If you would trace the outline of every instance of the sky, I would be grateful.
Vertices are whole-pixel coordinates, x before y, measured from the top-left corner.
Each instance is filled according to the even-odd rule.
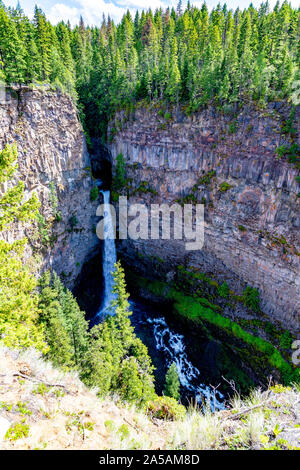
[[[136,9],[143,10],[147,10],[151,5],[152,11],[160,7],[177,6],[178,0],[106,0],[20,0],[20,4],[27,16],[32,17],[35,3],[46,13],[48,19],[54,24],[62,20],[70,20],[72,25],[77,24],[81,15],[85,22],[90,25],[98,25],[102,22],[103,13],[110,16],[117,23],[128,9],[134,13]],[[227,7],[235,9],[239,7],[242,9],[248,6],[251,2],[250,0],[226,0]],[[205,0],[209,8],[216,6],[219,2],[223,4],[225,0]],[[5,5],[15,7],[18,0],[3,0]],[[202,6],[202,0],[190,0],[191,5]],[[300,6],[300,0],[291,0],[291,4],[295,7]],[[258,6],[262,0],[252,0],[253,6]],[[269,5],[274,5],[277,0],[269,0]],[[183,1],[183,6],[188,2]]]

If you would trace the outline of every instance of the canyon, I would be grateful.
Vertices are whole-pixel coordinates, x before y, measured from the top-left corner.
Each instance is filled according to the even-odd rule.
[[[16,142],[18,149],[18,169],[16,178],[24,181],[27,198],[35,190],[41,202],[40,219],[24,229],[17,225],[1,235],[8,241],[26,236],[29,242],[26,254],[27,261],[35,264],[37,275],[46,269],[56,270],[66,286],[72,289],[88,318],[92,318],[99,311],[103,287],[103,245],[96,236],[96,210],[102,196],[93,201],[91,191],[102,179],[102,187],[106,190],[110,188],[112,178],[112,197],[127,195],[129,203],[160,204],[202,203],[205,207],[205,242],[202,250],[186,251],[185,240],[117,240],[118,256],[125,265],[130,294],[143,298],[144,303],[138,311],[154,303],[159,318],[167,317],[175,337],[185,337],[194,365],[209,375],[220,364],[218,372],[230,378],[230,369],[234,368],[239,376],[239,364],[254,382],[263,384],[270,371],[279,379],[274,368],[275,359],[267,370],[261,346],[253,355],[253,337],[259,337],[278,348],[289,363],[291,349],[280,347],[280,337],[288,332],[295,339],[299,331],[300,298],[299,293],[299,228],[300,224],[297,170],[284,158],[276,157],[276,147],[290,143],[290,137],[282,132],[283,123],[289,119],[289,107],[275,104],[265,111],[246,106],[238,112],[223,113],[211,107],[189,117],[182,109],[163,111],[158,103],[149,107],[141,102],[132,113],[119,112],[109,124],[107,148],[95,138],[93,154],[89,154],[85,138],[75,105],[69,97],[48,87],[24,87],[8,88],[6,100],[0,104],[0,146]],[[203,322],[197,325],[173,309],[174,300],[166,289],[176,287],[186,294],[200,299],[215,317],[231,321],[233,326],[222,331],[212,322]],[[241,300],[246,286],[259,289],[260,309],[255,312]],[[113,189],[119,154],[125,162],[125,183],[118,193]],[[246,334],[251,333],[250,344],[246,348],[241,332],[235,339],[236,328],[242,326]],[[230,298],[222,298],[218,291],[225,281],[229,285]],[[134,323],[144,332],[153,326],[139,326],[139,314],[135,312]],[[227,366],[227,374],[219,355]],[[294,122],[300,122],[297,113]]]
[[[155,103],[151,106],[140,105],[133,113],[119,112],[111,122],[108,133],[114,168],[119,154],[124,156],[126,168],[126,187],[122,194],[127,194],[130,203],[144,203],[149,207],[151,203],[203,203],[205,207],[205,240],[203,250],[185,251],[184,240],[119,240],[118,245],[119,250],[129,266],[134,266],[141,275],[171,280],[176,276],[176,266],[180,265],[195,272],[204,273],[220,285],[226,281],[233,292],[240,296],[247,285],[259,290],[262,314],[272,323],[278,323],[295,334],[299,331],[300,301],[300,241],[299,237],[300,217],[299,184],[296,179],[298,172],[285,158],[278,158],[275,151],[281,144],[290,145],[290,137],[281,130],[289,115],[289,108],[279,103],[270,104],[269,108],[260,110],[246,105],[238,111],[226,113],[211,107],[188,117],[182,109],[161,110],[160,105]],[[224,314],[232,318],[249,318],[249,313],[241,304],[234,309],[224,306]],[[299,110],[297,110],[294,123],[299,123]],[[299,143],[299,128],[295,139]],[[155,259],[158,266],[152,266]]]

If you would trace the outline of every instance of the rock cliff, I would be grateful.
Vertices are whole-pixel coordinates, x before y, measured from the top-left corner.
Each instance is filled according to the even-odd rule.
[[[93,227],[96,223],[95,215],[97,202],[90,203],[90,191],[93,185],[89,157],[82,128],[78,118],[76,108],[70,98],[58,92],[54,92],[47,88],[32,89],[24,87],[7,90],[6,100],[0,103],[0,149],[8,143],[16,142],[18,149],[18,170],[15,178],[24,181],[27,196],[35,191],[41,202],[39,223],[23,229],[17,226],[3,236],[9,239],[15,239],[26,235],[30,243],[26,254],[28,258],[34,257],[40,269],[51,268],[64,278],[64,282],[71,288],[84,263],[100,246]]]
[[[118,154],[123,153],[126,164],[127,192],[130,202],[161,203],[188,202],[205,204],[205,244],[201,251],[185,251],[184,241],[144,240],[125,240],[119,243],[119,249],[131,264],[142,267],[141,259],[155,257],[162,260],[159,269],[172,279],[174,268],[179,264],[207,274],[219,283],[226,281],[235,293],[241,294],[246,285],[259,289],[262,310],[271,322],[277,321],[295,333],[299,327],[300,303],[300,241],[299,237],[300,211],[299,184],[296,179],[297,171],[285,158],[276,158],[276,148],[283,144],[290,145],[290,137],[282,131],[288,116],[288,110],[278,103],[265,110],[259,110],[246,106],[235,115],[217,112],[213,107],[188,117],[181,111],[164,113],[155,105],[151,108],[139,107],[131,117],[120,111],[111,123],[109,129],[110,147],[114,164]],[[296,111],[295,122],[300,122]],[[299,138],[299,128],[295,138]]]

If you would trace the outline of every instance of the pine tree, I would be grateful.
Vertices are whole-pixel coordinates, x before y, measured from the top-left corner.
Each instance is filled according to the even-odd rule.
[[[166,380],[164,390],[164,394],[169,397],[179,400],[180,396],[180,383],[178,374],[176,366],[177,365],[173,362],[167,372],[166,376]]]
[[[38,312],[37,308],[38,300],[36,292],[36,280],[24,262],[23,257],[27,241],[26,238],[10,243],[0,239],[0,342],[6,346],[18,349],[33,347],[44,352],[47,350],[43,327],[37,322]],[[32,196],[27,202],[23,203],[24,191],[24,184],[20,182],[15,185],[10,185],[6,192],[0,194],[0,231],[8,229],[13,222],[26,222],[32,220],[36,217],[39,204],[36,197]],[[17,150],[15,146],[6,146],[4,150],[0,151],[0,184],[3,188],[7,182],[11,182],[17,168]]]
[[[39,309],[40,313],[39,317],[40,321],[44,328],[49,349],[47,356],[55,366],[66,368],[74,366],[74,362],[72,360],[72,354],[70,340],[65,327],[64,322],[62,309],[58,299],[58,295],[56,291],[50,287],[51,276],[50,272],[46,272],[40,280],[40,284],[41,290],[39,298]]]
[[[48,80],[50,75],[51,69],[51,63],[50,59],[51,55],[51,42],[50,29],[45,16],[41,9],[35,6],[34,19],[36,41],[40,55],[42,76],[41,77],[44,81]]]
[[[0,41],[1,61],[3,62],[4,66],[5,79],[7,83],[24,83],[26,76],[26,51],[24,42],[19,38],[14,21],[8,16],[4,9],[0,7]]]
[[[100,395],[104,396],[110,393],[118,392],[124,401],[133,402],[140,406],[154,397],[153,368],[147,349],[135,334],[129,318],[131,314],[129,308],[128,295],[126,288],[124,272],[119,262],[115,266],[114,279],[115,283],[113,291],[116,297],[112,304],[113,315],[109,315],[103,323],[92,328],[90,345],[86,355],[82,378],[88,385],[97,387]]]
[[[88,324],[84,317],[84,312],[81,311],[75,299],[70,291],[66,289],[57,275],[45,272],[40,281],[40,292],[39,301],[40,321],[45,327],[47,341],[49,348],[48,357],[57,365],[67,368],[75,367],[80,369],[83,362],[89,345],[88,328]]]
[[[262,104],[269,100],[289,99],[294,95],[293,87],[299,76],[300,49],[299,44],[299,10],[284,1],[271,11],[267,2],[256,9],[252,4],[246,9],[233,11],[224,6],[218,5],[209,12],[205,3],[199,8],[188,4],[184,12],[180,1],[177,8],[136,13],[133,20],[128,10],[117,25],[109,18],[104,17],[100,26],[87,27],[81,18],[78,26],[72,29],[70,23],[60,22],[55,28],[51,25],[42,11],[36,6],[33,22],[27,18],[21,8],[7,9],[0,3],[0,78],[12,83],[25,83],[38,80],[53,84],[69,94],[76,100],[85,131],[92,137],[101,135],[105,140],[107,123],[119,108],[133,109],[138,99],[161,99],[166,106],[178,106],[181,101],[189,111],[195,111],[209,103],[220,105],[251,99]]]

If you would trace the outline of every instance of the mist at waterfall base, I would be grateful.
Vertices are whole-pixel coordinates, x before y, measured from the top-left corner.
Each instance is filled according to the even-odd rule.
[[[162,393],[166,373],[173,361],[176,365],[181,386],[181,396],[184,403],[192,402],[200,404],[209,403],[212,410],[225,408],[224,396],[220,391],[205,383],[198,368],[194,366],[188,356],[184,336],[168,326],[166,318],[160,314],[151,306],[139,300],[130,300],[130,307],[132,311],[131,321],[137,335],[147,346],[155,368],[156,388],[158,393]],[[113,290],[113,278],[112,274],[117,259],[113,228],[113,223],[109,207],[110,201],[110,191],[101,190],[101,182],[98,182],[103,197],[105,222],[104,223],[103,260],[103,278],[104,282],[101,306],[92,323],[96,324],[103,320],[106,314],[111,313],[110,306],[114,297]]]

